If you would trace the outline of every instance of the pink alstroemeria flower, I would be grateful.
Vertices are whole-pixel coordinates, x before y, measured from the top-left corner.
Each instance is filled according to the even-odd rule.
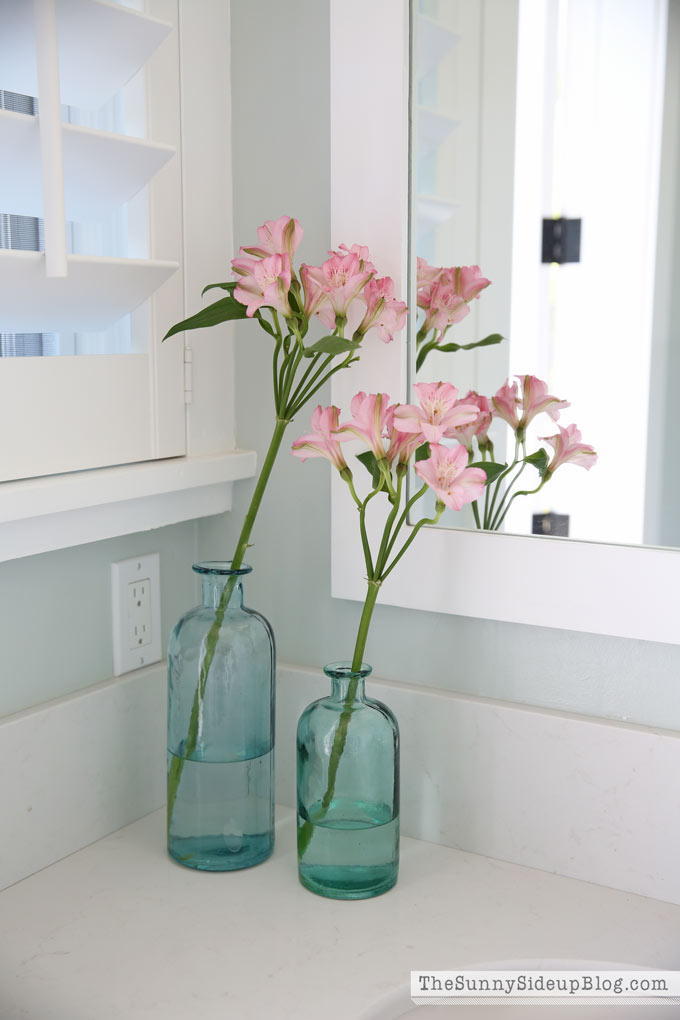
[[[455,428],[476,420],[479,415],[479,409],[473,404],[457,403],[458,391],[451,383],[418,383],[413,387],[420,402],[420,407],[410,404],[398,405],[394,413],[394,427],[401,431],[422,435],[424,441],[438,443],[441,438],[451,436]]]
[[[329,251],[329,256],[335,256],[342,257],[347,254],[356,254],[360,260],[362,270],[366,269],[375,274],[376,269],[372,261],[368,247],[356,244],[349,247],[343,243],[338,246],[338,250]]]
[[[431,455],[429,459],[416,463],[415,470],[419,476],[435,493],[439,501],[456,510],[460,510],[462,506],[480,498],[484,491],[486,480],[486,473],[480,468],[468,467],[468,454],[464,447],[460,445],[449,448],[439,445],[431,445],[430,450]]]
[[[465,425],[459,426],[452,430],[451,437],[466,447],[469,453],[473,453],[472,440],[476,435],[480,450],[489,446],[488,430],[492,421],[492,415],[491,406],[488,398],[473,391],[469,391],[466,396],[457,401],[457,405],[473,405],[477,407],[479,413],[478,418]]]
[[[277,254],[281,255],[286,254],[291,258],[301,242],[304,232],[298,221],[290,217],[282,216],[277,221],[272,220],[266,221],[257,231],[260,246],[242,247],[239,253],[259,258],[265,258],[271,255]]]
[[[564,463],[572,463],[590,470],[597,461],[597,454],[592,446],[581,443],[581,433],[576,425],[570,425],[565,428],[558,426],[559,433],[553,436],[540,438],[550,444],[555,451],[552,459],[547,468],[547,473],[551,474]]]
[[[340,472],[348,468],[342,451],[341,440],[337,439],[333,433],[338,429],[339,421],[339,409],[332,405],[324,408],[319,404],[313,412],[311,418],[312,433],[301,435],[292,445],[292,454],[304,462],[309,457],[323,457],[328,459]]]
[[[288,302],[288,293],[291,282],[290,257],[286,254],[277,254],[262,259],[238,258],[232,260],[232,268],[239,279],[234,292],[234,298],[247,306],[247,316],[252,317],[257,309],[264,305],[282,312],[287,319],[293,315]]]
[[[367,394],[363,390],[354,396],[351,403],[352,420],[344,423],[334,431],[336,435],[342,436],[343,440],[349,440],[354,436],[366,443],[378,461],[387,458],[382,437],[390,436],[392,430],[395,406],[390,404],[388,394]]]
[[[384,343],[392,342],[394,333],[402,329],[405,324],[408,310],[406,303],[397,300],[394,296],[394,282],[389,276],[379,279],[370,279],[366,284],[359,298],[366,302],[366,314],[355,332],[363,336],[371,329],[375,328],[379,337]]]
[[[364,268],[362,261],[356,251],[344,255],[334,254],[319,267],[304,266],[307,279],[321,287],[326,294],[327,302],[317,306],[316,313],[328,328],[334,329],[338,320],[346,320],[348,308],[372,275],[372,271]]]
[[[302,282],[304,293],[304,312],[308,319],[314,314],[318,312],[319,308],[328,301],[326,289],[310,274],[310,267],[303,263],[300,268],[300,275]],[[331,327],[334,328],[334,318]]]
[[[404,465],[409,463],[414,453],[423,442],[423,436],[419,433],[411,433],[400,431],[396,428],[393,422],[389,445],[386,455],[390,467],[396,463]]]

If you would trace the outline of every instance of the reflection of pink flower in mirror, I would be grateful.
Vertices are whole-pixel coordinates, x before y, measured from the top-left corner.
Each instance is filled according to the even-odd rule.
[[[276,254],[262,259],[246,258],[237,258],[232,260],[232,268],[239,278],[234,293],[234,299],[247,306],[247,316],[252,318],[256,310],[263,306],[267,306],[282,312],[286,318],[293,315],[288,302],[288,293],[291,282],[290,257],[286,254]]]
[[[439,277],[443,271],[441,267],[431,267],[424,258],[417,257],[417,290],[419,291],[424,287],[434,283]]]
[[[568,402],[548,393],[548,384],[532,375],[517,375],[521,385],[521,397],[519,394],[517,381],[511,384],[508,379],[492,398],[495,414],[502,418],[516,431],[523,432],[531,421],[540,413],[545,412],[555,421],[559,418],[560,410],[570,406]]]
[[[293,443],[292,453],[304,462],[308,457],[323,457],[327,459],[340,471],[347,468],[340,440],[335,437],[334,433],[339,424],[339,409],[333,405],[323,408],[319,404],[313,412],[311,418],[312,432],[301,436]]]
[[[450,433],[450,437],[455,439],[460,443],[465,446],[468,452],[472,452],[472,441],[475,436],[481,449],[489,445],[488,430],[492,421],[492,412],[490,402],[488,398],[471,390],[466,396],[457,401],[457,405],[476,406],[479,413],[477,418],[464,425],[458,426]]]
[[[366,302],[366,314],[355,332],[363,336],[371,329],[376,329],[379,337],[384,343],[392,342],[394,333],[399,331],[405,325],[407,314],[407,304],[394,298],[394,282],[389,276],[379,279],[370,279],[366,284],[359,298]]]
[[[317,306],[316,313],[328,328],[334,329],[339,319],[342,323],[346,318],[349,307],[372,275],[372,271],[362,267],[363,263],[356,251],[344,255],[334,254],[319,267],[305,266],[307,280],[311,281],[324,290],[328,302]]]
[[[425,260],[418,258],[417,287],[417,305],[425,310],[426,314],[422,329],[428,332],[434,328],[442,332],[449,326],[462,320],[469,312],[469,302],[479,297],[481,291],[490,285],[490,281],[483,276],[478,266],[439,268],[429,266]]]
[[[522,375],[517,377],[520,381],[522,386],[522,415],[519,422],[519,428],[525,428],[539,413],[546,412],[555,422],[559,417],[560,410],[570,406],[570,403],[548,393],[548,384],[532,375]]]
[[[415,470],[419,476],[436,494],[438,500],[454,510],[460,510],[462,506],[480,498],[484,491],[486,480],[486,473],[480,468],[468,467],[468,454],[463,446],[457,445],[451,448],[433,444],[430,448],[430,458],[416,463]]]
[[[276,221],[272,220],[266,221],[257,231],[260,246],[242,247],[239,253],[261,258],[276,254],[286,254],[291,258],[302,240],[304,231],[297,220],[283,215]]]
[[[439,331],[439,340],[448,327],[461,321],[468,315],[470,310],[468,305],[464,300],[446,280],[439,280],[429,287],[425,288],[418,297],[418,304],[427,311],[421,331],[428,332],[434,329]]]
[[[352,420],[341,424],[334,434],[341,436],[346,440],[356,437],[365,442],[378,460],[385,459],[386,455],[383,443],[383,438],[391,435],[395,406],[390,404],[388,394],[367,394],[362,391],[354,396],[351,403]]]
[[[453,436],[455,428],[478,419],[479,410],[474,404],[463,404],[457,401],[458,391],[451,383],[416,383],[413,388],[420,402],[420,406],[408,404],[396,406],[394,420],[395,428],[401,431],[420,434],[425,441],[437,443],[441,438]]]
[[[489,286],[491,281],[483,277],[479,265],[469,266],[453,267],[448,270],[449,277],[455,290],[466,302],[470,302],[479,296],[482,290]]]
[[[547,468],[548,474],[553,474],[557,468],[566,463],[572,463],[590,470],[597,461],[597,454],[592,446],[581,443],[581,433],[576,425],[570,425],[565,428],[558,426],[559,431],[557,435],[540,438],[550,444],[554,450],[553,457]]]

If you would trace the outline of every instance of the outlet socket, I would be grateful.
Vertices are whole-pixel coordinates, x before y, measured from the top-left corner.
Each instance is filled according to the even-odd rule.
[[[159,554],[149,554],[111,564],[112,610],[112,627],[114,675],[118,676],[161,660]]]

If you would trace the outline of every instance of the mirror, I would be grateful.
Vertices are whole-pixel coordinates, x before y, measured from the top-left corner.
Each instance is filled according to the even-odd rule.
[[[411,14],[412,56],[411,125],[411,273],[418,255],[433,267],[477,264],[493,284],[470,303],[469,315],[449,328],[441,342],[465,344],[497,332],[508,338],[498,345],[445,353],[434,347],[415,371],[416,333],[425,313],[411,327],[411,381],[448,380],[457,387],[461,398],[471,389],[490,397],[511,377],[528,373],[548,382],[548,391],[572,404],[559,415],[560,427],[575,423],[599,456],[591,472],[566,463],[540,492],[515,499],[500,527],[508,533],[564,534],[589,541],[680,547],[680,489],[671,470],[680,443],[672,409],[680,373],[680,347],[672,284],[680,271],[678,169],[680,125],[680,0],[413,0]],[[496,461],[510,462],[515,433],[500,419],[491,429]],[[556,434],[557,425],[542,413],[528,430],[527,454],[548,446],[537,438]],[[563,237],[553,235],[556,216],[580,223],[580,244],[565,254]],[[446,512],[439,527],[476,527],[470,508]],[[527,464],[519,489],[533,489],[541,480],[535,467]],[[579,261],[553,262],[566,255]]]

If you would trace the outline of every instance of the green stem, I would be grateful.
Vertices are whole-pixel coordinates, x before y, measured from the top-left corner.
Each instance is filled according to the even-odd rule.
[[[381,582],[378,580],[368,579],[368,590],[361,617],[357,635],[352,663],[352,670],[356,672],[360,670],[362,663],[370,624],[373,612],[376,602]]]
[[[477,501],[476,500],[471,503],[476,526],[477,530],[481,530],[481,523]]]
[[[213,621],[206,637],[199,669],[199,678],[194,696],[187,735],[182,756],[173,756],[168,776],[167,822],[169,831],[185,759],[191,757],[197,746],[199,717],[207,679],[215,654],[224,616],[237,580],[236,575],[232,575],[223,590]],[[235,570],[242,566],[252,529],[289,420],[277,418],[273,434],[236,546],[231,562],[231,568]]]
[[[513,488],[526,466],[526,462],[522,462],[520,467],[516,474],[508,484],[505,492],[499,504],[494,517],[489,527],[489,530],[497,530],[511,503],[508,503],[505,513],[503,513],[503,509]]]
[[[273,379],[274,407],[279,408],[279,397],[280,393],[279,388],[279,381],[278,362],[281,345],[281,338],[276,339],[272,363]]]
[[[410,511],[415,504],[425,493],[428,489],[428,485],[424,484],[408,501],[405,506],[404,510],[394,530],[393,535],[387,547],[386,559],[388,558],[397,539],[400,531],[407,519]]]
[[[367,577],[372,577],[374,573],[372,558],[367,532],[365,520],[365,516],[368,499],[359,505],[360,532],[365,562],[367,573]]]
[[[289,355],[283,382],[279,395],[279,404],[277,409],[277,413],[288,418],[292,417],[285,412],[288,407],[289,398],[296,371],[303,356],[303,349],[297,344],[295,348]]]
[[[425,323],[423,323],[419,329],[416,335],[416,343],[418,347],[426,340],[431,330],[425,328]]]
[[[419,371],[422,367],[428,354],[438,346],[436,340],[425,343],[416,356],[416,370]]]
[[[435,517],[422,519],[416,523],[411,534],[400,551],[387,569],[383,571],[381,580],[386,579],[413,542],[417,534],[425,524],[437,524],[445,508],[443,504],[436,504],[436,512]]]
[[[488,520],[485,514],[485,527],[491,530],[491,521],[494,515],[496,502],[500,489],[500,485],[502,481],[515,467],[519,461],[520,441],[516,433],[514,457],[512,463],[497,477],[489,511]]]
[[[489,498],[491,487],[488,483],[485,488],[484,513],[484,529],[488,529],[489,513]]]
[[[513,495],[509,501],[505,510],[500,518],[497,522],[495,529],[496,530],[501,526],[515,498],[519,496],[534,494],[538,492],[544,485],[548,479],[546,476],[541,482],[538,487],[533,490],[520,490]]]
[[[294,406],[306,403],[307,397],[307,392],[313,392],[314,384],[318,378],[325,370],[332,360],[335,355],[327,355],[325,359],[321,354],[317,354],[306,371],[303,375],[294,392],[291,399],[291,404]],[[308,376],[312,370],[315,370],[314,374],[311,379],[307,382]],[[324,362],[319,366],[320,361]]]
[[[400,508],[401,496],[403,481],[403,474],[399,473],[397,483],[393,507],[387,519],[376,563],[375,574],[379,578],[387,559],[390,540],[393,525]]]
[[[312,386],[308,386],[302,397],[298,399],[292,406],[288,413],[288,417],[292,418],[303,405],[308,402],[311,397],[329,381],[334,374],[350,365],[360,359],[355,355],[350,352],[347,358],[328,372],[317,382]]]
[[[360,677],[356,675],[350,680],[345,700],[333,741],[329,760],[327,788],[318,811],[313,820],[317,822],[326,815],[334,797],[337,772],[346,742],[348,727],[353,708]],[[358,674],[361,668],[370,623],[380,586],[380,581],[369,579],[368,588],[357,635],[352,663],[352,672]],[[302,858],[308,847],[314,831],[313,821],[306,820],[298,829],[298,859]]]

